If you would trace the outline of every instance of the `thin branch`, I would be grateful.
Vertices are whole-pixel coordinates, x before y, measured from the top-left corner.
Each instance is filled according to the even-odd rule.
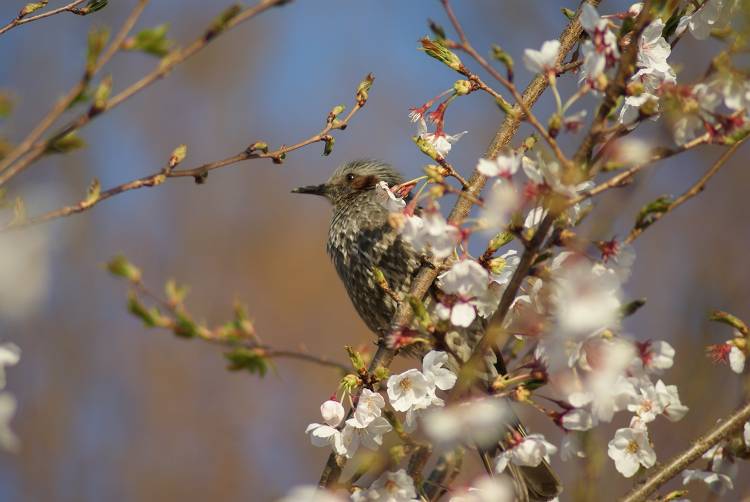
[[[271,358],[284,358],[300,360],[300,361],[313,363],[322,366],[335,368],[345,373],[348,373],[352,371],[350,366],[330,360],[324,356],[317,356],[303,351],[283,350],[270,349],[264,346],[263,356]]]
[[[741,140],[736,142],[721,155],[699,180],[684,193],[667,206],[665,210],[652,215],[652,220],[647,227],[634,227],[623,242],[626,244],[630,244],[647,228],[654,224],[664,216],[703,191],[707,183],[726,163],[743,143],[748,138],[746,137]]]
[[[34,16],[29,17],[25,17],[22,9],[18,16],[0,29],[0,35],[1,35],[18,26],[43,19],[51,16],[65,12],[69,12],[81,15],[81,13],[77,11],[76,6],[88,0],[76,0],[66,5]]]
[[[114,55],[130,32],[150,0],[140,0],[128,16],[112,42],[97,61],[92,68],[87,68],[81,78],[55,105],[52,109],[23,140],[0,161],[0,186],[22,169],[22,167],[15,170],[9,170],[13,163],[26,154],[40,138],[69,107],[74,101],[86,88],[91,80]]]
[[[522,113],[521,104],[516,104],[513,109],[514,113],[507,114],[485,154],[485,158],[494,158],[502,149],[508,145],[518,130]],[[437,263],[428,262],[421,267],[412,282],[409,295],[419,299],[423,298],[441,270],[446,263],[441,262]],[[558,58],[558,65],[577,42],[582,32],[577,13],[576,17],[567,25],[560,37],[561,46]],[[343,466],[346,462],[345,458],[330,454],[319,483],[323,487],[337,483]],[[547,87],[549,82],[543,75],[537,75],[524,91],[522,102],[526,108],[532,107]],[[448,221],[453,224],[459,224],[466,218],[474,204],[471,198],[459,197],[449,216]],[[402,326],[408,326],[413,316],[413,312],[408,302],[401,302],[390,324],[395,329]],[[475,169],[464,190],[476,199],[488,179]],[[394,351],[387,348],[381,337],[374,361],[380,357],[382,366],[387,367],[394,357]],[[371,364],[371,368],[378,367]]]
[[[218,29],[210,28],[202,35],[189,45],[165,56],[156,68],[142,78],[111,98],[96,110],[92,108],[87,112],[72,120],[49,138],[31,146],[23,153],[23,157],[17,160],[11,167],[0,173],[0,187],[42,156],[50,145],[64,136],[85,126],[95,118],[119,105],[158,80],[164,77],[175,67],[200,51],[216,38],[241,23],[273,7],[287,3],[291,0],[263,0],[253,6],[245,8]],[[4,166],[7,161],[0,164],[0,171]]]
[[[646,479],[646,481],[636,487],[628,494],[619,500],[623,502],[640,502],[644,501],[661,486],[677,475],[691,463],[699,458],[712,447],[743,427],[750,419],[750,402],[724,420],[716,427],[694,442],[691,447],[674,457]]]
[[[707,144],[710,136],[706,134],[677,148],[660,150],[646,162],[637,164],[625,170],[603,182],[589,189],[581,191],[578,195],[568,201],[568,206],[572,206],[610,189],[623,186],[630,183],[635,174],[648,167],[652,166],[654,162],[671,157],[678,154],[695,148],[700,145]]]
[[[550,146],[561,165],[567,168],[571,167],[571,161],[564,155],[557,142],[531,111],[529,107],[515,85],[500,73],[479,54],[470,43],[448,0],[441,0],[447,15],[451,23],[459,36],[460,44],[455,45],[455,48],[462,50],[468,54],[493,77],[511,92],[525,119],[534,127]],[[475,79],[482,89],[488,87],[479,78],[467,69],[463,68],[468,79]],[[563,59],[558,57],[558,67]],[[598,4],[598,1],[591,3]]]
[[[23,228],[42,223],[88,210],[105,200],[122,193],[146,187],[153,187],[164,183],[168,178],[191,177],[202,184],[208,172],[223,167],[248,160],[257,159],[271,159],[276,163],[282,163],[286,154],[317,142],[327,142],[332,140],[331,131],[345,129],[353,117],[366,103],[366,98],[359,98],[355,105],[343,119],[338,120],[328,119],[325,127],[318,133],[293,145],[283,146],[275,150],[256,150],[254,144],[237,154],[220,160],[204,164],[195,168],[182,170],[174,170],[168,165],[153,174],[139,178],[103,191],[95,197],[88,197],[75,204],[67,206],[30,218],[14,221],[0,228],[0,232]],[[372,79],[372,75],[368,75],[368,79]]]

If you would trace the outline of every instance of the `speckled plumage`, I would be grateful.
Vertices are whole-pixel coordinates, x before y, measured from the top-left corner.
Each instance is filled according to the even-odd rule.
[[[389,212],[376,199],[375,187],[379,181],[385,181],[390,187],[402,183],[403,177],[388,164],[373,160],[358,160],[341,165],[324,184],[297,188],[295,193],[308,193],[326,197],[333,204],[333,215],[328,234],[327,251],[343,284],[357,312],[371,330],[383,337],[391,331],[391,322],[397,307],[396,301],[375,281],[373,270],[375,266],[382,271],[391,290],[403,298],[407,295],[421,262],[420,256],[388,223]],[[514,476],[532,500],[549,500],[559,493],[559,482],[545,461],[537,467],[511,466]],[[449,364],[457,370],[460,363],[453,358],[453,354],[465,362],[484,331],[484,320],[478,317],[473,325],[465,329],[453,330],[443,336],[450,356]],[[494,353],[489,352],[486,379],[490,382],[497,374],[493,365],[495,360]],[[525,435],[524,427],[514,418],[508,425]],[[427,298],[428,310],[433,300]]]

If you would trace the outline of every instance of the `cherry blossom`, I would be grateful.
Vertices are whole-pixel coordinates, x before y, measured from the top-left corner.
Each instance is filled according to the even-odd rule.
[[[524,49],[523,60],[524,64],[528,70],[535,73],[540,72],[554,72],[561,43],[557,40],[551,40],[543,43],[541,50]]]
[[[432,383],[423,373],[416,369],[412,368],[400,374],[390,376],[387,382],[387,393],[392,407],[397,411],[407,411],[414,408],[427,407],[432,401],[434,387]]]
[[[457,375],[444,366],[448,363],[448,354],[444,352],[432,350],[425,355],[423,359],[423,372],[427,379],[433,383],[435,387],[441,390],[450,390],[455,384],[457,379]]]
[[[513,152],[499,154],[495,159],[491,160],[480,158],[476,167],[479,172],[488,177],[493,177],[498,176],[508,178],[517,172],[520,165],[520,156]]]
[[[616,35],[610,30],[608,21],[600,17],[595,8],[588,3],[584,3],[581,12],[581,24],[590,37],[582,45],[584,60],[581,72],[581,78],[590,81],[594,81],[608,69],[613,68],[619,57],[619,52]]]
[[[451,254],[460,237],[459,229],[448,223],[439,211],[436,202],[433,207],[427,209],[422,217],[414,215],[407,216],[401,231],[402,238],[408,242],[416,249],[421,252],[428,250],[437,258],[445,258]]]
[[[361,443],[370,450],[378,450],[381,445],[383,440],[382,436],[392,430],[392,427],[385,417],[380,416],[374,418],[365,425],[359,422],[356,417],[351,418],[346,421],[346,425],[342,431],[342,440],[346,448],[346,456],[351,459]]]
[[[554,287],[551,295],[555,310],[558,329],[563,336],[576,337],[589,334],[600,329],[614,326],[619,322],[621,303],[620,283],[615,275],[595,267],[582,260],[560,268],[555,275]]]
[[[495,181],[492,185],[480,212],[479,221],[482,230],[495,233],[503,230],[510,221],[512,214],[519,209],[521,201],[518,193],[512,182],[502,178]]]
[[[438,277],[438,285],[442,291],[448,295],[436,307],[436,313],[440,318],[445,320],[450,319],[452,324],[463,327],[469,327],[476,317],[476,310],[477,298],[481,297],[486,293],[489,283],[489,272],[474,260],[466,259],[454,263],[452,267]]]
[[[702,40],[707,39],[710,35],[712,30],[722,28],[730,21],[732,11],[736,4],[736,0],[706,0],[701,6],[690,15],[684,16],[680,19],[676,32],[680,35],[687,27],[696,39]]]
[[[286,496],[285,496],[275,501],[278,502],[345,502],[349,499],[316,486],[299,486],[291,489]]]
[[[380,476],[367,490],[355,491],[352,495],[352,502],[380,501],[385,502],[418,502],[416,490],[412,479],[403,468],[397,471],[393,472],[387,472]]]
[[[2,343],[0,346],[0,389],[4,388],[6,384],[5,367],[16,365],[19,361],[21,352],[19,347],[12,343]]]
[[[508,403],[498,398],[484,398],[462,403],[426,413],[422,421],[425,433],[434,441],[441,444],[453,444],[459,442],[488,447],[498,442],[507,429],[507,423],[514,418]]]
[[[560,448],[560,456],[561,460],[566,461],[573,458],[584,458],[586,455],[579,442],[574,434],[568,433],[563,436]]]
[[[354,414],[354,417],[360,426],[365,427],[375,419],[382,416],[382,409],[385,405],[385,401],[382,395],[369,389],[364,388],[360,394]]]
[[[549,461],[549,456],[557,452],[557,447],[546,441],[543,435],[539,434],[530,434],[522,438],[515,444],[498,455],[496,462],[495,469],[497,473],[502,473],[506,468],[509,462],[521,466],[537,466],[543,461]]]
[[[707,484],[711,490],[717,493],[722,493],[728,489],[734,489],[732,478],[727,475],[711,471],[687,469],[682,472],[683,484],[685,485],[692,481],[700,481]]]
[[[380,181],[375,188],[375,196],[377,201],[390,212],[396,212],[401,211],[406,207],[406,203],[403,199],[396,196],[390,189],[385,181]]]
[[[419,119],[418,134],[418,138],[425,142],[428,146],[432,148],[439,158],[445,158],[451,150],[453,144],[457,142],[463,136],[469,132],[465,131],[454,135],[450,135],[441,130],[434,133],[428,132],[426,123],[424,119]]]
[[[345,411],[342,405],[338,401],[329,400],[322,404],[320,410],[325,423],[324,424],[312,423],[307,427],[305,432],[310,435],[311,443],[317,447],[321,447],[332,446],[335,452],[342,455],[348,453],[343,440],[342,434],[337,428],[343,420],[345,415]]]
[[[614,460],[617,471],[626,477],[633,477],[641,466],[648,468],[653,466],[656,461],[656,455],[649,442],[648,433],[646,429],[636,428],[622,428],[617,430],[614,437],[608,444],[608,456]]]
[[[514,502],[516,499],[513,483],[508,476],[503,476],[487,477],[485,476],[474,482],[472,487],[457,491],[449,500],[449,502]]]
[[[0,448],[10,451],[17,451],[20,445],[20,441],[10,427],[10,422],[15,414],[17,406],[17,402],[14,396],[7,392],[0,392]]]

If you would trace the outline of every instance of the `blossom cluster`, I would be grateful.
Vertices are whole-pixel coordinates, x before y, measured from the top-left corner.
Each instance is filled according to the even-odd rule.
[[[377,384],[355,377],[343,394],[361,388],[348,418],[340,401],[330,399],[320,407],[324,422],[307,427],[313,444],[330,447],[337,455],[352,458],[360,444],[377,451],[391,430],[410,446],[417,431],[442,451],[458,446],[491,453],[492,476],[451,494],[451,501],[515,500],[508,474],[525,467],[585,457],[580,436],[602,424],[618,424],[606,448],[614,469],[627,478],[656,466],[658,441],[651,435],[655,421],[679,422],[689,411],[665,374],[675,363],[676,351],[668,341],[628,334],[624,320],[641,305],[627,300],[625,289],[636,255],[628,240],[593,241],[580,237],[577,228],[592,209],[592,194],[610,188],[594,183],[599,172],[647,164],[660,149],[630,135],[645,119],[666,120],[676,145],[686,149],[697,142],[731,143],[732,135],[745,128],[750,103],[750,82],[728,59],[717,59],[702,81],[690,84],[678,83],[678,73],[669,61],[679,37],[690,35],[700,40],[729,24],[735,0],[708,0],[693,3],[667,16],[634,3],[625,13],[602,15],[589,3],[582,3],[580,21],[586,36],[580,45],[579,90],[565,101],[555,85],[562,73],[560,41],[552,40],[522,54],[525,68],[545,78],[555,96],[556,110],[546,129],[534,122],[539,134],[477,161],[474,172],[488,183],[481,196],[454,189],[445,181],[452,176],[466,184],[446,159],[465,132],[450,135],[445,131],[446,109],[459,97],[474,91],[479,82],[450,50],[458,42],[422,40],[427,53],[467,77],[420,107],[411,109],[410,118],[419,125],[414,143],[436,163],[426,166],[424,176],[395,187],[382,182],[375,187],[375,198],[389,212],[388,223],[408,245],[441,269],[426,301],[411,298],[417,319],[388,336],[389,347],[423,355],[422,366],[386,377],[383,396]],[[555,138],[563,132],[574,134],[583,128],[587,111],[569,111],[586,94],[603,97],[618,77],[624,84],[624,96],[610,109],[612,140],[591,154],[587,165],[577,165],[561,152]],[[354,500],[415,501],[420,489],[408,472],[402,469],[385,472],[368,486],[356,486],[346,496]],[[684,484],[698,479],[718,491],[733,487],[725,443],[706,452],[707,468],[683,470]],[[469,358],[450,344],[451,335],[474,342],[488,325],[508,338],[483,357],[483,369],[463,367]],[[709,355],[743,373],[750,329],[740,326],[729,341],[709,347]],[[524,404],[544,414],[559,431],[557,438],[524,431],[514,409]],[[447,219],[439,203],[447,192],[470,198],[479,209],[470,219]],[[474,392],[444,394],[466,378]],[[511,86],[512,60],[499,54],[510,75],[504,85]],[[487,238],[481,253],[472,254],[478,236]],[[744,438],[750,444],[750,423]],[[633,68],[622,79],[622,68]],[[505,112],[513,111],[496,98]],[[534,245],[530,260],[522,261]]]

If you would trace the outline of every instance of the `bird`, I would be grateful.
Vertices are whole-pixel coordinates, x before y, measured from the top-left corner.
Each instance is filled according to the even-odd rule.
[[[323,197],[331,203],[333,210],[328,232],[326,250],[355,309],[368,328],[381,337],[386,337],[394,328],[391,323],[398,306],[398,299],[407,297],[414,279],[423,262],[422,255],[400,236],[399,232],[389,221],[390,212],[379,200],[375,189],[381,181],[392,187],[404,183],[404,177],[388,163],[371,159],[358,159],[341,164],[324,183],[299,187],[291,191],[297,194],[309,194]],[[551,500],[561,492],[560,482],[548,463],[544,462],[538,466],[515,468],[513,472],[516,482],[526,490],[530,500]],[[457,355],[466,363],[474,346],[485,330],[484,321],[479,317],[474,324],[462,332],[453,330],[441,341],[449,347],[449,353]],[[513,415],[511,428],[525,436],[526,432],[519,420]],[[390,291],[385,290],[375,274],[375,270],[381,271]],[[435,303],[433,288],[426,299],[427,308]],[[505,372],[501,356],[498,360],[491,354],[501,372]],[[493,452],[481,452],[486,463],[486,455]],[[495,367],[488,363],[488,368],[494,371]]]

